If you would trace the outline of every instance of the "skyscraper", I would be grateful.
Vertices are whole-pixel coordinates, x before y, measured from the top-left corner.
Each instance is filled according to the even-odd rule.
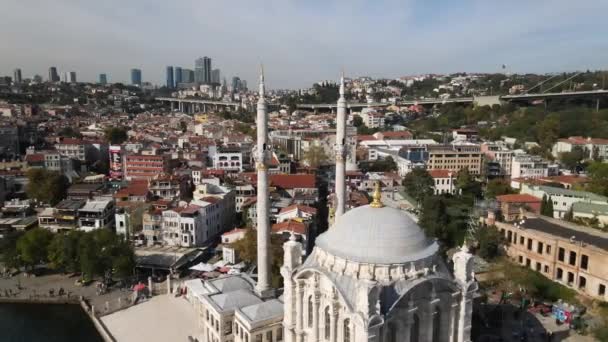
[[[194,81],[203,84],[207,84],[211,83],[211,58],[204,56],[206,57],[199,58],[195,60],[195,77]]]
[[[175,67],[174,72],[174,77],[175,85],[177,88],[179,84],[183,82],[182,79],[182,68],[180,67]]]
[[[66,72],[63,72],[61,81],[64,83],[68,83],[69,81],[69,74],[66,70]]]
[[[142,71],[139,69],[134,68],[132,69],[131,70],[131,84],[141,86],[142,80]]]
[[[107,75],[104,73],[103,73],[99,75],[99,83],[102,85],[106,85],[107,83]]]
[[[22,74],[21,69],[17,68],[14,71],[14,76],[13,81],[16,85],[17,84],[22,82]]]
[[[71,83],[77,83],[76,72],[72,71],[70,73],[69,71],[68,77],[69,75],[68,81]]]
[[[171,89],[175,88],[174,79],[174,71],[173,66],[167,66],[166,69],[166,87],[170,89]]]
[[[53,66],[49,68],[49,74],[48,78],[49,82],[59,82],[60,80],[59,73],[58,75],[57,68]]]
[[[194,83],[195,81],[195,73],[193,70],[189,69],[182,69],[182,82],[185,83]]]
[[[241,81],[239,77],[235,76],[232,79],[232,85],[231,83],[232,92],[234,92],[235,93],[240,91],[241,85]]]
[[[220,69],[213,69],[211,73],[211,82],[209,83],[216,84],[220,84]]]

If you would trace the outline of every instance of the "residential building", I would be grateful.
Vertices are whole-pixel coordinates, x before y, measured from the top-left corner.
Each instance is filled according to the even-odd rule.
[[[239,151],[235,151],[225,150],[225,151],[217,151],[213,157],[213,167],[216,169],[223,170],[234,173],[241,172],[243,171],[243,153]]]
[[[60,138],[54,145],[55,149],[62,155],[78,160],[84,163],[91,160],[91,145],[83,140],[74,138]]]
[[[115,206],[113,199],[106,199],[98,198],[96,199],[88,200],[84,206],[78,210],[78,221],[79,229],[85,231],[91,231],[103,228],[109,228],[114,226]]]
[[[571,288],[584,295],[603,301],[608,301],[608,270],[605,266],[608,262],[608,234],[597,229],[589,228],[558,220],[526,213],[526,218],[522,217],[515,223],[494,222],[506,240],[507,255],[517,263],[536,271],[548,278]]]
[[[604,204],[608,203],[608,197],[601,196],[590,192],[571,190],[554,187],[539,185],[523,185],[521,191],[522,194],[529,194],[538,198],[542,198],[545,196],[553,202],[553,216],[556,218],[563,218],[570,209],[574,203],[581,202],[596,204]]]
[[[558,169],[557,165],[553,165],[548,161],[539,156],[531,155],[515,155],[512,160],[511,173],[511,178],[540,178],[555,175],[557,175]]]
[[[385,125],[385,119],[384,114],[381,113],[373,110],[365,110],[368,108],[365,108],[361,113],[361,117],[364,124],[369,128],[383,128]]]
[[[493,172],[488,172],[487,176],[494,176],[498,177],[505,176],[509,176],[511,173],[513,156],[514,154],[512,150],[508,148],[503,144],[495,143],[482,143],[480,146],[481,152],[483,152],[487,158],[487,162],[492,162],[497,163],[498,168]]]
[[[12,158],[20,155],[19,142],[19,130],[18,126],[5,124],[6,125],[0,125],[0,155],[3,155],[5,157]]]
[[[79,226],[78,211],[86,204],[86,200],[73,200],[67,199],[60,202],[54,207],[45,208],[42,212],[38,214],[38,223],[41,228],[48,229],[55,233],[63,231],[67,231],[77,229]]]
[[[136,179],[151,179],[160,174],[168,174],[170,170],[169,159],[168,155],[154,155],[136,154],[126,155],[125,164],[125,179],[129,180]]]
[[[465,128],[460,128],[456,129],[452,129],[452,137],[455,142],[467,141],[472,142],[477,142],[479,138],[478,130],[477,129]]]
[[[108,82],[107,78],[107,74],[103,73],[101,74],[99,74],[99,84],[102,85],[106,85]]]
[[[559,158],[562,153],[573,151],[576,147],[582,149],[587,159],[608,159],[608,139],[602,138],[594,138],[588,137],[575,136],[559,140],[552,146],[552,153],[554,157]]]
[[[50,67],[49,70],[49,74],[48,78],[49,82],[59,82],[60,80],[60,78],[56,67]]]
[[[427,168],[429,170],[435,170],[439,169],[444,170],[448,170],[453,172],[457,172],[463,169],[467,168],[472,175],[480,175],[482,166],[482,154],[479,145],[468,143],[462,143],[460,144],[434,145],[428,145],[427,148],[428,155]]]
[[[22,73],[21,69],[17,68],[18,69],[14,69],[14,73],[13,82],[15,84],[20,84],[22,81]]]
[[[446,170],[429,170],[429,173],[434,180],[434,184],[433,188],[436,195],[445,194],[456,194],[458,191],[455,184],[456,180],[456,173],[452,171]]]
[[[199,58],[195,60],[194,82],[201,84],[211,84],[211,73],[212,69],[211,64],[211,58],[204,56],[206,57]]]
[[[532,212],[536,214],[540,214],[541,205],[542,199],[528,194],[508,194],[496,196],[496,199],[499,205],[500,211],[505,221],[512,221],[519,217],[522,209],[528,212]]]
[[[148,189],[152,194],[154,196],[162,199],[171,200],[178,198],[180,195],[180,193],[182,182],[187,181],[181,177],[177,176],[163,174],[159,174],[150,179],[148,183]]]

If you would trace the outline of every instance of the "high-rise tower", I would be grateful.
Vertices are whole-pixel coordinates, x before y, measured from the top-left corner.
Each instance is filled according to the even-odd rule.
[[[336,161],[335,181],[336,201],[335,219],[344,214],[346,203],[345,165],[346,161],[346,103],[345,94],[344,75],[341,76],[340,88],[339,92],[340,96],[337,103],[336,136],[336,143],[335,147]]]
[[[265,97],[264,72],[262,67],[260,75],[259,96],[257,107],[257,143],[254,153],[254,157],[256,162],[257,176],[257,256],[258,278],[256,288],[256,292],[262,297],[268,296],[271,289],[270,278],[270,236],[269,213],[269,187],[268,166],[270,158],[270,149],[267,142],[268,136],[267,119],[267,108]]]
[[[166,86],[167,88],[172,89],[175,87],[174,78],[174,71],[173,66],[167,66],[166,69]]]

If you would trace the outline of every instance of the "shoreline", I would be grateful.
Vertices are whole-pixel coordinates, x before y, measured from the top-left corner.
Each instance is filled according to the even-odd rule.
[[[12,298],[0,297],[0,304],[40,304],[63,305],[80,305],[80,300],[76,298],[32,298],[18,298],[20,297]]]

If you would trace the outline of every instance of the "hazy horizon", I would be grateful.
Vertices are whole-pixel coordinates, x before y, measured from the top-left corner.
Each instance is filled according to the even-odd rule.
[[[95,82],[100,73],[106,73],[110,82],[130,82],[130,68],[142,68],[142,80],[164,85],[166,65],[194,69],[195,58],[206,56],[213,58],[213,68],[219,68],[228,80],[235,75],[247,80],[250,87],[255,84],[260,61],[264,63],[268,88],[302,88],[320,80],[337,79],[343,68],[348,76],[394,77],[429,73],[484,72],[539,73],[605,69],[608,58],[608,42],[601,24],[608,3],[597,0],[581,2],[543,0],[532,3],[520,0],[506,4],[483,1],[450,2],[445,0],[429,3],[412,0],[385,0],[370,2],[361,0],[309,1],[281,0],[220,2],[185,0],[172,2],[132,0],[128,2],[115,1],[74,3],[68,0],[49,1],[35,0],[29,1],[7,0],[0,15],[0,39],[3,43],[0,75],[12,75],[13,68],[21,68],[25,78],[38,74],[47,79],[49,66],[56,66],[59,72],[77,71],[78,81]]]

